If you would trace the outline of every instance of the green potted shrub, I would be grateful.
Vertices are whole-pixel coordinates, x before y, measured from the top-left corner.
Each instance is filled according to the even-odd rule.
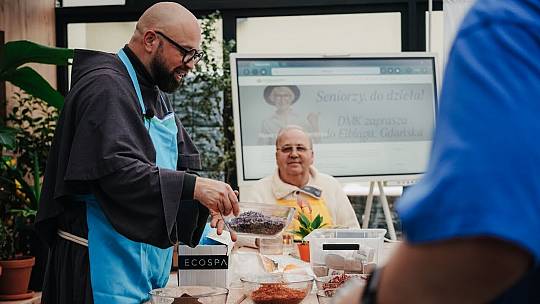
[[[38,206],[41,189],[41,178],[44,171],[48,152],[54,135],[58,114],[58,110],[39,99],[27,94],[15,93],[12,112],[8,114],[7,120],[14,131],[13,141],[11,145],[4,145],[3,155],[0,159],[0,186],[1,190],[0,201],[4,202],[1,217],[13,234],[17,234],[15,250],[7,257],[12,259],[16,256],[35,256],[35,269],[33,269],[30,284],[30,289],[41,290],[47,257],[48,250],[35,233],[33,225]],[[0,290],[0,300],[4,292]],[[23,284],[28,288],[28,282]],[[4,266],[4,272],[8,270]]]
[[[74,50],[62,48],[54,48],[23,40],[21,41],[12,41],[0,46],[0,81],[6,81],[24,90],[27,94],[15,94],[15,102],[12,113],[8,114],[7,121],[0,121],[0,193],[1,209],[0,220],[6,229],[3,233],[16,242],[13,246],[4,247],[4,255],[0,258],[11,264],[18,264],[24,256],[37,254],[39,270],[32,274],[33,288],[37,289],[41,288],[47,255],[47,249],[34,234],[33,225],[41,189],[41,179],[57,117],[57,110],[63,107],[64,97],[34,70],[25,64],[30,63],[37,63],[59,65],[68,65]],[[28,290],[28,279],[15,291],[5,291],[2,286],[16,287],[12,278],[8,278],[8,271],[4,262],[2,262],[3,274],[0,278],[0,299],[20,299],[33,296]],[[30,264],[34,264],[36,259],[30,256]]]
[[[14,250],[13,238],[10,231],[8,229],[3,223],[0,219],[0,260],[7,260],[7,258]],[[1,275],[1,265],[0,263],[0,277]]]
[[[300,213],[298,217],[299,225],[298,230],[291,231],[293,234],[300,237],[301,242],[297,244],[300,257],[303,261],[310,262],[310,257],[309,242],[305,241],[305,237],[315,230],[326,226],[326,224],[323,224],[324,220],[322,216],[318,215],[311,221],[304,213]]]
[[[45,101],[49,105],[58,109],[62,109],[64,102],[64,97],[57,91],[40,75],[35,70],[25,64],[32,63],[50,64],[60,66],[69,65],[74,53],[73,49],[49,47],[25,40],[20,40],[16,41],[12,41],[0,46],[0,82],[9,82],[23,90],[30,95]],[[0,120],[0,155],[3,147],[8,147],[13,145],[16,130],[5,125],[5,122]]]
[[[33,296],[33,292],[28,291],[28,286],[32,268],[35,262],[35,258],[27,256],[20,256],[15,253],[17,252],[15,241],[16,232],[8,227],[3,221],[0,221],[0,265],[2,268],[2,274],[0,277],[0,300],[17,300],[29,298]]]

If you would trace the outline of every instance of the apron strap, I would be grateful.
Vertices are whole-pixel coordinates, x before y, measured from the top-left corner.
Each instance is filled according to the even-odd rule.
[[[66,240],[71,241],[78,244],[83,246],[88,247],[88,240],[77,236],[67,232],[59,229],[57,232],[58,236]]]
[[[139,103],[140,104],[143,116],[146,114],[146,109],[143,100],[142,95],[136,73],[129,59],[125,53],[123,49],[119,49],[118,56],[121,60],[127,69],[130,77],[134,86]]]
[[[161,93],[158,90],[158,93],[161,103],[164,107],[166,111],[166,115],[165,116],[170,113],[172,112],[169,108],[169,107],[165,101]],[[171,106],[172,108],[172,105]]]

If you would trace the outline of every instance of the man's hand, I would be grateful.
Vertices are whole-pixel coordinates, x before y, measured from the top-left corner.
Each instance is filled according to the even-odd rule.
[[[238,199],[237,195],[228,184],[218,181],[206,178],[198,177],[196,180],[194,192],[194,198],[200,202],[211,211],[222,214],[223,216],[227,216],[232,212],[236,217],[239,213]]]
[[[210,225],[212,228],[216,228],[218,236],[219,235],[221,235],[225,227],[225,225],[224,220],[219,212],[211,211],[210,210],[211,216],[211,221]],[[231,239],[235,243],[237,239],[237,235],[234,231],[230,231]]]

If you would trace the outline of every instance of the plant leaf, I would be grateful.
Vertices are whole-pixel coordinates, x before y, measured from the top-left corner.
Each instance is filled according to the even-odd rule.
[[[29,209],[31,208],[28,208],[24,209],[12,209],[8,212],[18,215],[20,215],[26,218],[29,217],[36,216],[37,212],[37,210]]]
[[[43,100],[52,106],[58,109],[62,108],[64,101],[64,97],[60,93],[50,86],[48,82],[34,70],[29,67],[23,67],[6,75],[6,80],[17,86],[27,92],[27,93]]]
[[[7,42],[2,49],[0,59],[0,79],[6,71],[14,70],[25,63],[38,63],[58,65],[69,65],[69,59],[73,58],[74,53],[73,49],[49,47],[25,40]]]
[[[303,238],[305,236],[301,231],[297,230],[293,231],[290,231],[295,235],[297,235]]]
[[[311,224],[311,229],[314,229],[312,230],[319,228],[323,220],[323,218],[318,214],[315,218]]]
[[[300,213],[299,216],[299,220],[301,227],[308,228],[310,228],[310,220],[306,217],[304,213]]]
[[[300,228],[299,231],[303,234],[302,238],[306,236],[311,233],[312,230],[310,229]]]
[[[3,126],[0,126],[0,149],[1,147],[5,147],[8,149],[15,149],[16,134],[16,130],[15,129]]]

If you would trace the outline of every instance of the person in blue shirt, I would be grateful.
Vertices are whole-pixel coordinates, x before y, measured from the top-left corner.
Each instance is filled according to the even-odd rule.
[[[428,169],[422,181],[407,192],[397,205],[406,237],[386,266],[376,271],[363,291],[361,303],[540,303],[540,142],[538,138],[540,129],[540,0],[479,0],[467,15],[455,40],[449,58],[442,90],[438,120]],[[349,297],[361,297],[359,288],[346,291],[341,303],[353,303]]]

